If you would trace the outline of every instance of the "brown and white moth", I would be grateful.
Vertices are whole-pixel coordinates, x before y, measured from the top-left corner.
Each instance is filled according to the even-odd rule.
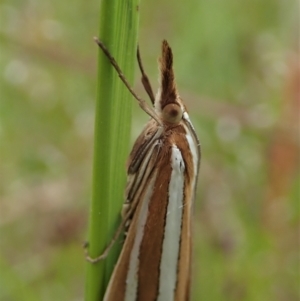
[[[122,250],[110,280],[104,297],[104,301],[189,301],[191,262],[191,228],[192,208],[196,187],[200,161],[200,147],[198,139],[184,104],[178,93],[175,82],[173,67],[173,57],[171,49],[166,41],[162,41],[162,56],[160,60],[160,87],[155,98],[148,78],[144,72],[138,51],[138,60],[142,75],[142,82],[150,98],[154,108],[149,107],[131,88],[114,59],[100,40],[95,39],[98,44],[117,71],[121,79],[139,103],[142,108],[151,118],[136,141],[130,154],[127,167],[128,180],[125,194],[126,198],[123,209],[123,222],[121,227],[125,225],[127,233]],[[95,263],[102,256],[96,259],[88,259]]]

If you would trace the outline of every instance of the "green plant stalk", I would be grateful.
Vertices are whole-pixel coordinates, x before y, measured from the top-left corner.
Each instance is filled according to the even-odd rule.
[[[99,49],[98,80],[98,85],[95,120],[93,178],[92,196],[89,219],[88,250],[91,257],[98,257],[110,241],[120,221],[120,212],[123,201],[125,182],[125,164],[128,152],[131,118],[131,109],[132,97],[119,78],[108,60]],[[115,58],[129,82],[132,83],[136,61],[137,37],[139,16],[138,11],[139,0],[124,1],[120,0],[102,0],[100,16],[100,38]],[[105,290],[120,249],[120,243],[117,242],[106,259],[95,264],[87,263],[85,301],[97,301],[102,300]]]

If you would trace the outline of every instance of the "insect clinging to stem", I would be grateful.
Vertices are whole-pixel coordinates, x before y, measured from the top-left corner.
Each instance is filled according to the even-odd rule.
[[[126,197],[123,208],[123,219],[114,237],[101,256],[93,259],[87,256],[87,261],[96,262],[104,258],[124,227],[126,228],[126,237],[120,254],[111,277],[103,301],[189,301],[191,265],[192,207],[195,195],[200,162],[200,144],[184,104],[177,90],[173,68],[173,55],[170,47],[165,39],[162,43],[162,56],[159,62],[160,66],[160,86],[155,98],[147,76],[144,71],[138,50],[137,57],[142,76],[142,83],[152,103],[153,109],[133,91],[115,60],[101,41],[95,37],[95,40],[116,70],[120,78],[145,112],[151,117],[134,144],[127,163],[127,184],[125,192]]]

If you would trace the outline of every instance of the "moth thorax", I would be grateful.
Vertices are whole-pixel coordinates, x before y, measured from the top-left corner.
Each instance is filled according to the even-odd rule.
[[[163,120],[173,124],[178,123],[179,123],[182,118],[183,114],[183,112],[181,108],[178,104],[174,103],[168,103],[162,110],[162,114]]]

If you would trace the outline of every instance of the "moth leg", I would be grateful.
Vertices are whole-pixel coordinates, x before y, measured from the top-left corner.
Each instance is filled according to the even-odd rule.
[[[85,242],[83,246],[84,248],[84,252],[86,260],[91,263],[96,263],[106,258],[114,244],[117,240],[123,230],[131,219],[132,215],[136,208],[137,204],[136,202],[136,204],[132,204],[125,214],[122,219],[122,221],[118,227],[113,237],[102,253],[102,254],[94,258],[90,257],[88,251],[88,246],[89,246],[88,242]]]
[[[140,57],[139,45],[137,48],[137,59],[141,74],[142,74],[141,81],[148,95],[149,96],[152,103],[154,106],[155,100],[154,94],[152,89],[151,84],[148,77],[144,71],[144,69],[142,64],[141,55]]]

